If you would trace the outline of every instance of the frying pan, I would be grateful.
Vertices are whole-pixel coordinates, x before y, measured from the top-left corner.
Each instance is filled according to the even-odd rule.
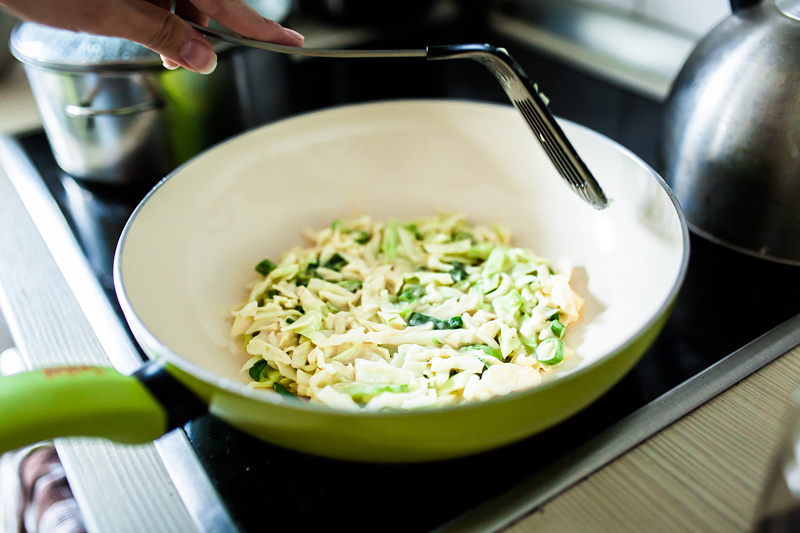
[[[689,244],[685,219],[672,193],[656,173],[634,155],[602,135],[564,120],[561,126],[613,202],[607,210],[595,211],[565,186],[515,110],[506,105],[454,100],[399,100],[337,107],[297,116],[247,132],[197,156],[159,183],[138,206],[122,233],[114,263],[116,293],[132,333],[151,361],[129,377],[109,368],[87,367],[52,368],[0,378],[0,451],[51,438],[74,435],[103,437],[126,443],[145,443],[207,411],[258,438],[303,452],[341,459],[383,462],[439,460],[476,453],[517,441],[558,423],[594,401],[626,374],[656,337],[668,317],[687,268]],[[438,211],[463,212],[475,223],[501,222],[510,228],[516,243],[551,259],[569,258],[574,266],[572,285],[587,300],[581,320],[565,340],[577,354],[547,374],[541,386],[484,401],[436,409],[373,413],[341,411],[249,387],[241,368],[248,355],[229,337],[230,309],[245,300],[255,264],[300,243],[303,228],[322,229],[334,220],[365,214],[377,220],[408,220]]]

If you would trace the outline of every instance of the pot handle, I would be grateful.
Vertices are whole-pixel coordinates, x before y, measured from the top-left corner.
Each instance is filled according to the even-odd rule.
[[[85,118],[101,116],[124,116],[136,114],[151,110],[156,109],[161,107],[161,103],[155,100],[152,100],[128,106],[103,109],[94,108],[89,105],[79,105],[69,104],[65,105],[65,110],[66,114],[72,117],[78,117]]]
[[[196,416],[199,400],[166,372],[162,364],[152,361],[132,376],[126,376],[109,367],[85,366],[57,367],[0,377],[0,453],[38,442],[59,437],[76,436],[104,437],[118,442],[132,444],[147,443]],[[177,415],[169,404],[179,402],[184,410]],[[187,410],[186,395],[191,397]]]
[[[128,106],[107,108],[98,108],[92,107],[92,103],[97,95],[100,93],[104,85],[104,80],[101,79],[92,90],[84,103],[76,104],[69,104],[65,105],[65,111],[67,115],[73,117],[88,118],[102,116],[124,116],[136,114],[151,110],[161,108],[163,104],[150,83],[145,79],[145,89],[148,94],[149,99],[139,103]]]

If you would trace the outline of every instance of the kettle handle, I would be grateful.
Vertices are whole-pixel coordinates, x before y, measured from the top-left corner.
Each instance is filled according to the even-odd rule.
[[[733,12],[746,8],[751,7],[759,3],[761,0],[729,0],[730,2],[731,8]]]

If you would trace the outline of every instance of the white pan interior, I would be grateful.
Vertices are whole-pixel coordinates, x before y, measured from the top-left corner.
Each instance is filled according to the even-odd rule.
[[[559,177],[517,112],[510,106],[460,101],[426,101],[385,102],[335,108],[289,119],[249,132],[214,148],[185,164],[153,191],[135,213],[124,232],[116,264],[117,290],[141,344],[173,361],[188,360],[190,369],[221,385],[236,388],[247,379],[239,371],[247,356],[229,339],[229,310],[246,298],[245,285],[256,277],[253,267],[264,258],[280,259],[282,253],[301,241],[302,228],[324,228],[333,220],[367,213],[378,220],[406,220],[443,210],[464,212],[473,222],[500,222],[510,227],[517,243],[551,259],[570,258],[575,267],[573,282],[586,301],[584,318],[568,340],[578,355],[568,372],[586,366],[625,344],[665,310],[665,303],[674,294],[685,269],[688,250],[686,226],[674,201],[661,181],[646,165],[607,138],[574,124],[562,122],[564,130],[613,203],[601,212],[584,203]],[[219,380],[199,369],[227,378]]]

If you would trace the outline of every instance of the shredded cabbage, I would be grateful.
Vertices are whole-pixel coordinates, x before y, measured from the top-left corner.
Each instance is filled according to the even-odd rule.
[[[441,214],[403,223],[393,221],[383,224],[366,217],[334,222],[324,230],[303,232],[311,245],[290,250],[277,265],[267,258],[255,267],[261,276],[251,285],[248,300],[232,312],[231,336],[240,338],[249,357],[241,371],[249,374],[252,386],[304,398],[336,408],[356,410],[413,409],[483,400],[540,384],[544,373],[574,354],[563,341],[571,325],[578,321],[584,301],[569,285],[570,269],[553,270],[548,261],[527,250],[512,246],[508,230],[500,226],[471,225],[462,214]]]

